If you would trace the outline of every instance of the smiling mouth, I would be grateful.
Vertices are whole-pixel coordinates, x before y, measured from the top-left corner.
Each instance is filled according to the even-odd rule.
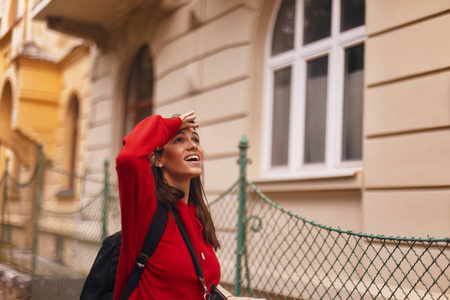
[[[191,155],[187,157],[186,156],[185,161],[195,162],[200,161],[200,157],[197,155]]]

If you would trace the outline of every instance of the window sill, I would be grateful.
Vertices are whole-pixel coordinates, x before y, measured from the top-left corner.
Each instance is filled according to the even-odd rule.
[[[323,172],[323,173],[299,175],[267,175],[264,177],[250,180],[264,193],[275,192],[291,192],[314,191],[352,190],[361,190],[363,185],[362,176],[362,170],[341,170],[338,172]]]

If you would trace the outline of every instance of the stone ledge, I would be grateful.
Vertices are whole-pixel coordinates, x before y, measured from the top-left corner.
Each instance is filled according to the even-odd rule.
[[[31,299],[31,293],[30,295],[31,285],[31,277],[29,274],[20,272],[14,268],[10,266],[4,264],[0,264],[0,300],[21,299]]]

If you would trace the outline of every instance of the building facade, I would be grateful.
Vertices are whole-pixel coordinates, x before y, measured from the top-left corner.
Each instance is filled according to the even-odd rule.
[[[4,173],[9,158],[8,170],[19,182],[29,178],[34,167],[39,143],[51,165],[44,182],[44,208],[60,211],[75,211],[81,206],[86,209],[67,218],[46,214],[40,221],[39,254],[62,266],[76,265],[85,273],[95,256],[102,231],[102,205],[89,199],[102,188],[106,158],[109,162],[110,181],[116,185],[115,158],[122,147],[122,138],[142,119],[152,114],[167,116],[192,110],[196,112],[205,157],[206,191],[210,201],[229,188],[239,177],[238,144],[244,134],[250,143],[248,154],[252,161],[246,174],[268,197],[284,208],[318,223],[353,231],[390,236],[445,237],[450,235],[450,161],[447,156],[450,149],[450,42],[450,3],[446,0],[313,0],[10,0],[0,1],[0,174]],[[10,218],[2,223],[9,230],[7,242],[28,250],[32,245],[34,199],[23,197],[11,190],[7,200],[11,203]],[[107,230],[112,233],[120,224],[116,224]]]
[[[205,167],[207,192],[211,199],[230,186],[238,176],[236,161],[239,139],[245,134],[250,142],[249,155],[253,161],[248,170],[249,177],[272,199],[285,208],[318,222],[355,231],[398,236],[448,236],[450,231],[450,187],[448,151],[450,147],[449,57],[448,24],[450,18],[448,1],[383,1],[234,0],[230,1],[217,0],[111,1],[98,1],[86,12],[87,0],[78,0],[63,4],[63,0],[41,0],[33,8],[33,18],[47,22],[50,28],[92,41],[98,48],[93,54],[91,105],[85,148],[85,171],[88,176],[101,176],[104,157],[113,161],[121,147],[121,138],[141,119],[150,114],[160,114],[167,117],[190,110],[196,110],[206,156]]]
[[[56,167],[63,168],[70,174],[80,174],[84,172],[84,143],[86,139],[87,119],[90,93],[90,45],[83,40],[49,30],[45,22],[34,20],[31,13],[37,1],[6,0],[0,2],[0,159],[0,169],[2,176],[7,170],[18,183],[28,182],[36,168],[39,144],[42,144],[44,156]],[[14,188],[7,191],[7,200],[2,196],[2,225],[6,227],[12,243],[18,246],[28,248],[32,246],[34,197],[25,193],[19,194]],[[79,200],[74,192],[78,187],[73,184],[73,175],[50,178],[46,181],[46,199],[56,200],[63,195],[71,200],[58,203],[63,206],[72,205]],[[3,219],[5,208],[3,204],[8,205],[8,219]]]

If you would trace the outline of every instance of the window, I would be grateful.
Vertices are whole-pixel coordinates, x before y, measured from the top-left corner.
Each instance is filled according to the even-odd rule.
[[[4,85],[1,95],[0,102],[0,131],[5,132],[6,132],[10,131],[12,119],[13,109],[13,96],[11,84],[8,80]]]
[[[67,144],[66,143],[67,150],[66,152],[68,156],[66,163],[67,170],[69,171],[69,176],[67,186],[70,190],[74,190],[76,171],[77,154],[78,136],[79,128],[78,130],[79,116],[79,101],[77,96],[73,96],[69,103],[67,117],[67,134],[66,132]]]
[[[153,84],[153,70],[152,61],[148,47],[144,46],[139,52],[131,68],[128,79],[126,93],[124,114],[125,112],[124,121],[124,135],[128,134],[135,126],[140,121],[152,114]]]
[[[272,29],[268,38],[268,48],[266,62],[265,122],[263,152],[263,173],[268,176],[307,177],[317,177],[344,174],[361,168],[362,150],[362,128],[364,71],[365,7],[364,0],[285,0],[280,2],[275,13]]]
[[[55,245],[54,250],[55,248],[55,262],[59,263],[60,264],[64,264],[63,261],[64,239],[62,236],[56,235],[55,240]]]
[[[61,189],[57,192],[55,196],[60,199],[73,199],[76,195],[76,189],[79,188],[76,184],[77,173],[80,170],[77,170],[78,150],[79,143],[80,109],[79,99],[76,95],[72,95],[67,105],[64,117],[63,137],[64,141],[62,150],[62,166],[67,173],[61,183]]]

